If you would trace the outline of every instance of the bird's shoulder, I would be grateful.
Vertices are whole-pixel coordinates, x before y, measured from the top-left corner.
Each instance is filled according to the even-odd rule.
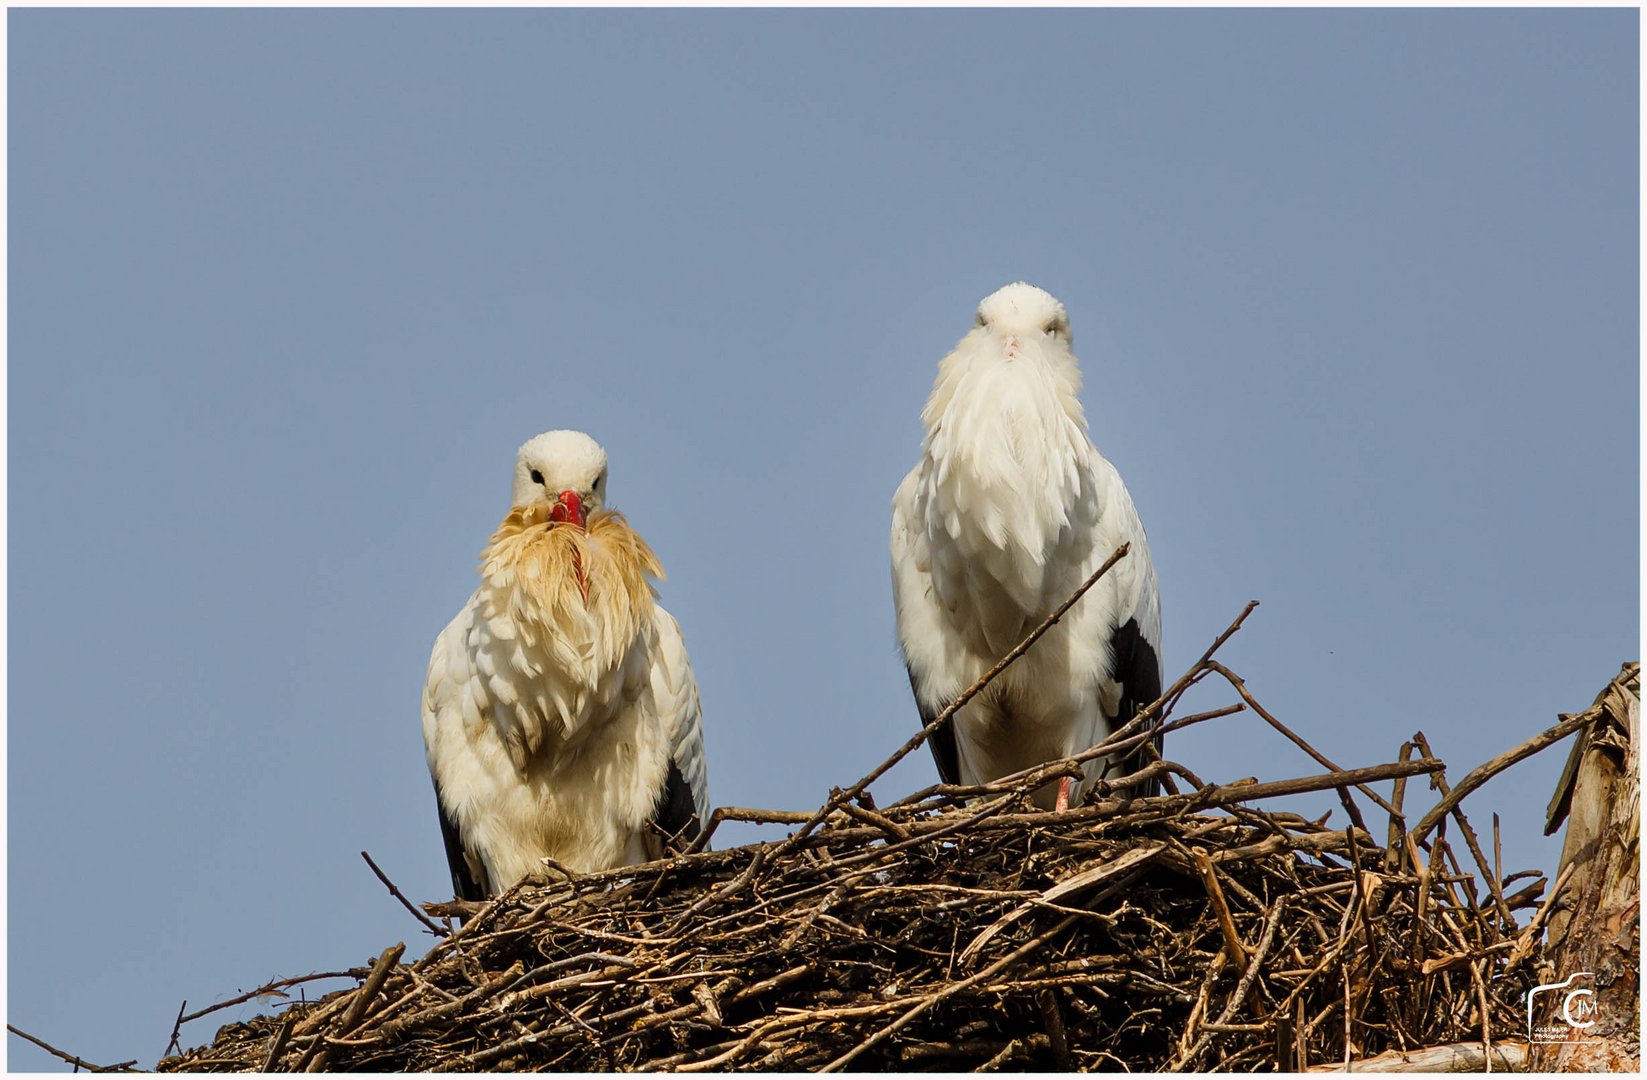
[[[679,706],[687,696],[696,694],[696,684],[682,633],[677,620],[661,605],[654,604],[651,641],[649,656],[651,679],[655,690],[661,694],[660,711],[672,712],[671,705]]]
[[[707,776],[700,693],[687,653],[684,638],[677,620],[660,605],[654,605],[654,640],[651,652],[650,685],[657,714],[665,729],[671,758],[691,792],[700,816],[707,815]]]
[[[424,708],[426,713],[439,707],[442,701],[450,696],[454,686],[463,682],[471,673],[473,667],[469,649],[469,640],[476,621],[479,604],[479,593],[477,589],[434,639],[427,668],[424,692]]]
[[[894,493],[889,541],[895,576],[906,568],[910,571],[923,574],[930,573],[930,556],[923,525],[925,498],[924,479],[927,463],[925,456],[904,478]]]
[[[1090,457],[1101,511],[1083,574],[1096,570],[1123,543],[1128,544],[1128,555],[1110,571],[1113,584],[1107,591],[1113,598],[1113,607],[1102,631],[1106,636],[1133,620],[1144,639],[1158,649],[1160,637],[1160,603],[1158,582],[1146,530],[1125,482],[1117,468],[1094,447]]]

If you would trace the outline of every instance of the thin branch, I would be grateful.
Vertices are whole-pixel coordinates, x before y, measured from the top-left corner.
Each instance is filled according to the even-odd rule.
[[[345,971],[317,973],[271,981],[255,989],[182,1016],[179,1025],[188,1023],[217,1011],[237,1005],[253,999],[274,995],[284,997],[283,988],[313,981],[341,978],[363,978],[367,969],[357,968]]]
[[[1482,878],[1485,879],[1504,925],[1513,926],[1513,918],[1505,901],[1501,884],[1495,871],[1490,867],[1474,830],[1460,807],[1454,806],[1452,816],[1458,824]],[[1414,740],[1423,756],[1434,761],[1435,757],[1422,731],[1414,735]],[[1444,798],[1451,793],[1443,770],[1433,774],[1433,779]]]
[[[43,1040],[7,1023],[7,1030],[79,1069],[84,1069],[91,1072],[120,1072],[131,1071],[136,1063],[135,1059],[110,1066],[100,1066],[56,1048]]]
[[[448,936],[449,932],[432,921],[410,901],[378,866],[367,851],[363,850],[359,853],[377,877],[388,889],[395,899],[435,936],[443,938]]]
[[[1197,808],[1233,801],[1241,802],[1300,794],[1432,772],[1440,765],[1434,762],[1413,761],[1403,763],[1399,762],[1335,772],[1292,780],[1224,785],[1182,796],[1161,797],[1161,801],[1181,800]]]
[[[163,1053],[162,1057],[168,1056],[176,1050],[181,1050],[179,1043],[180,1033],[187,1004],[186,998],[181,1002],[166,1049]]]
[[[1411,832],[1416,843],[1421,843],[1442,819],[1468,795],[1494,776],[1524,759],[1553,745],[1595,720],[1602,712],[1601,706],[1593,706],[1581,713],[1563,717],[1560,722],[1516,747],[1497,756],[1468,773],[1459,784],[1422,818]]]
[[[1330,769],[1339,770],[1338,766],[1267,711],[1248,691],[1242,678],[1217,661],[1209,661],[1207,666],[1225,678],[1237,691],[1248,705],[1273,728],[1301,749],[1318,763]],[[1400,812],[1375,792],[1362,785],[1355,785],[1357,789],[1391,815],[1400,818]],[[1352,803],[1346,803],[1347,810],[1351,815],[1355,825],[1367,832],[1367,827]]]

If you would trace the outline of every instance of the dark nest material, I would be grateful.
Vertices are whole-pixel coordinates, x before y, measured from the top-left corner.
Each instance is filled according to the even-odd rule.
[[[696,850],[638,867],[519,885],[485,905],[427,905],[439,943],[415,963],[400,964],[400,944],[351,973],[359,985],[218,1031],[214,1043],[161,1061],[160,1070],[812,1070],[865,1069],[1298,1070],[1393,1052],[1430,1051],[1431,1067],[1514,1066],[1525,1059],[1525,995],[1546,909],[1537,873],[1499,876],[1496,824],[1489,855],[1458,803],[1493,774],[1581,727],[1588,713],[1571,717],[1450,786],[1421,733],[1402,746],[1396,762],[1341,770],[1271,716],[1213,655],[1252,609],[1251,605],[1163,697],[1094,751],[979,787],[935,786],[880,807],[867,789],[922,736],[812,814],[721,808],[710,825],[729,819],[790,827],[786,838],[719,851]],[[1280,781],[1213,784],[1166,760],[1100,784],[1085,804],[1064,814],[1036,809],[1027,795],[1092,755],[1150,747],[1156,730],[1171,731],[1250,709],[1322,764],[1321,774]],[[1348,820],[1341,829],[1263,806],[1275,797],[1335,790]],[[1221,677],[1237,698],[1224,708],[1171,720],[1172,708],[1192,684]],[[1409,777],[1424,777],[1440,801],[1412,822],[1402,809]],[[193,1015],[292,988],[290,979]],[[1133,798],[1158,780],[1166,794]],[[1377,832],[1362,815],[1376,806]]]

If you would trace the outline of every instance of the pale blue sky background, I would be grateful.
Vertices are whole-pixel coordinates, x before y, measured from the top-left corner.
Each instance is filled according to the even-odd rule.
[[[1122,469],[1145,521],[1162,583],[1169,680],[1253,597],[1264,604],[1225,655],[1272,710],[1347,767],[1384,761],[1422,727],[1455,777],[1588,701],[1638,648],[1638,21],[1636,12],[80,12],[10,12],[9,1021],[97,1061],[156,1060],[183,997],[195,1008],[275,977],[362,963],[394,940],[428,944],[358,858],[364,847],[416,898],[449,894],[418,726],[419,693],[431,640],[471,589],[476,556],[506,507],[514,448],[541,429],[580,426],[611,452],[611,497],[659,551],[702,687],[715,802],[807,809],[881,760],[917,723],[894,644],[885,548],[890,495],[918,451],[918,414],[937,364],[990,290],[1021,277],[1054,291],[1071,310],[1095,441]],[[1480,827],[1502,812],[1508,868],[1554,862],[1540,817],[1562,759],[1559,751],[1518,768],[1466,804]],[[1170,754],[1215,779],[1317,771],[1250,715],[1196,728]],[[887,800],[934,778],[924,752],[875,788]],[[11,1066],[44,1069],[52,1060],[11,1038]],[[252,1005],[185,1028],[197,1045]]]

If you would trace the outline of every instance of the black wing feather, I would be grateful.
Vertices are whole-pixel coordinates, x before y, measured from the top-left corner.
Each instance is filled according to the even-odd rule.
[[[437,787],[437,807],[439,811],[441,829],[455,895],[460,900],[481,901],[486,899],[486,890],[474,877],[465,854],[456,826],[439,795]]]
[[[941,781],[946,784],[959,784],[959,763],[953,716],[949,721],[928,736],[927,743],[935,761]],[[906,663],[906,670],[921,718],[923,728],[931,722],[941,711],[923,701],[916,685],[914,673]]]
[[[1140,709],[1155,701],[1161,695],[1161,671],[1159,658],[1152,644],[1144,638],[1135,618],[1118,627],[1112,636],[1111,643],[1115,666],[1114,678],[1120,684],[1121,692],[1117,715],[1109,718],[1111,730],[1131,720]],[[1147,761],[1141,750],[1129,758],[1124,767],[1125,772],[1135,771]],[[1145,796],[1158,794],[1159,782],[1153,782],[1138,793]],[[1153,742],[1158,755],[1163,747],[1163,738],[1158,734]]]
[[[688,843],[697,839],[705,825],[699,818],[692,791],[675,760],[671,758],[665,784],[660,796],[660,800],[652,821],[665,837],[677,837]]]

